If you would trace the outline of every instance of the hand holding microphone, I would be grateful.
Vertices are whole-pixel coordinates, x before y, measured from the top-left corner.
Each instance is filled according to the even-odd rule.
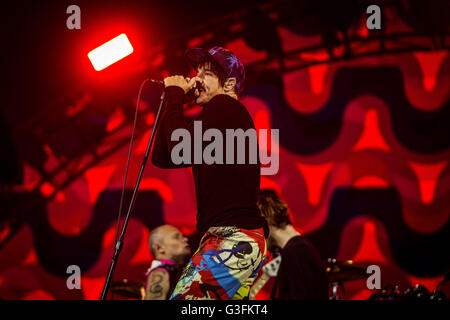
[[[185,77],[178,75],[173,76],[165,77],[164,82],[165,87],[172,86],[177,86],[183,89],[185,94],[189,92],[191,90],[195,88],[196,84],[196,79],[195,77],[191,79],[189,78],[183,78]]]

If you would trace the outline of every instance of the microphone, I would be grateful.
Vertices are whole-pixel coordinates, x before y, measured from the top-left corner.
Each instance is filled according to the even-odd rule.
[[[195,86],[189,90],[185,95],[184,99],[183,100],[183,104],[185,104],[194,101],[196,97],[195,96],[195,92],[196,86]],[[159,85],[164,87],[164,81],[150,78],[148,80],[152,83]]]
[[[196,100],[195,91],[196,87],[192,87],[185,95],[183,101],[184,104],[189,103]]]
[[[153,79],[149,78],[148,80],[153,83],[156,84],[164,86],[164,81],[160,80]]]

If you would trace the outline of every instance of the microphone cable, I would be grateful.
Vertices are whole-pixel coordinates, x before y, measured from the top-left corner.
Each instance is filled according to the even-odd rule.
[[[141,83],[138,94],[138,98],[137,100],[134,119],[132,132],[128,154],[127,162],[126,165],[124,181],[121,194],[117,224],[117,228],[116,233],[114,244],[114,248],[116,248],[118,240],[119,231],[121,215],[123,206],[124,194],[126,186],[128,172],[133,144],[135,133],[140,102],[141,98],[141,94],[144,86],[147,81],[152,81],[148,78]],[[113,292],[111,289],[111,299],[114,300]],[[111,284],[113,283],[114,275],[112,275]]]

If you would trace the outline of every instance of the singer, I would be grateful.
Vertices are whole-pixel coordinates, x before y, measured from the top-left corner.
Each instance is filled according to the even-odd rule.
[[[243,164],[236,161],[231,164],[196,164],[191,161],[197,201],[197,229],[203,235],[198,249],[191,258],[175,288],[171,300],[211,299],[219,299],[223,300],[245,298],[261,267],[262,260],[266,253],[266,243],[265,239],[268,235],[268,225],[260,214],[256,204],[260,183],[260,163],[259,158],[256,164],[247,161]],[[220,47],[214,47],[208,51],[199,48],[186,50],[185,57],[198,73],[191,79],[178,75],[168,77],[164,79],[167,103],[155,140],[152,157],[153,165],[167,169],[191,166],[190,164],[175,165],[171,159],[171,150],[178,143],[171,140],[172,131],[181,128],[188,130],[193,137],[194,131],[193,121],[188,122],[183,113],[183,102],[186,94],[194,91],[195,102],[204,107],[196,120],[201,120],[204,129],[217,129],[226,137],[226,129],[255,129],[252,119],[246,108],[239,100],[239,95],[242,91],[245,77],[244,64],[230,51]],[[245,153],[249,154],[249,146],[247,142]],[[236,148],[233,156],[238,157]]]

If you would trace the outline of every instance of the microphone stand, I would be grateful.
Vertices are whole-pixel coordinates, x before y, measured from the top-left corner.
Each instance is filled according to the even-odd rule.
[[[142,163],[136,183],[130,203],[128,210],[122,229],[120,236],[116,242],[114,254],[112,258],[108,273],[103,289],[100,300],[105,300],[110,286],[119,255],[123,245],[123,241],[129,218],[133,209],[135,203],[138,190],[148,158],[153,141],[155,133],[157,129],[161,111],[165,101],[165,89],[161,96],[160,100],[160,104],[153,127],[152,131],[147,147]]]

